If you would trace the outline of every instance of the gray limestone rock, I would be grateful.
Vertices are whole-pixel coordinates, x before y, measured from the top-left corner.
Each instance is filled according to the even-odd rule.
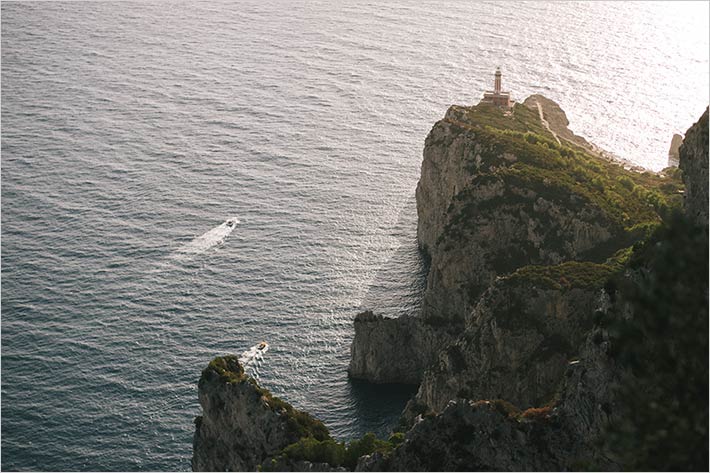
[[[579,357],[580,347],[593,322],[594,308],[600,296],[598,290],[575,288],[562,289],[521,285],[506,279],[500,279],[483,295],[471,315],[466,331],[453,343],[439,353],[437,361],[430,366],[425,373],[414,403],[410,404],[409,409],[441,412],[451,398],[479,399],[504,399],[522,409],[541,406],[553,401],[569,362]]]
[[[215,358],[203,372],[198,385],[202,415],[195,419],[196,430],[194,435],[192,465],[193,471],[253,471],[268,457],[275,455],[288,445],[297,441],[304,435],[309,434],[325,438],[328,434],[324,425],[307,414],[296,410],[258,386],[254,379],[247,377],[235,356]]]
[[[355,337],[351,347],[351,357],[348,373],[350,377],[377,383],[391,383],[418,384],[425,367],[432,361],[431,354],[436,352],[436,347],[445,345],[454,338],[444,330],[424,324],[420,317],[387,318],[367,311],[357,315],[354,322]]]
[[[683,180],[686,188],[684,205],[686,214],[698,224],[708,226],[708,119],[708,108],[700,118],[686,133],[684,141],[679,150],[680,160],[679,166],[683,172]]]
[[[683,141],[683,136],[678,134],[674,134],[671,141],[669,150],[668,155],[668,167],[679,167],[679,149]]]

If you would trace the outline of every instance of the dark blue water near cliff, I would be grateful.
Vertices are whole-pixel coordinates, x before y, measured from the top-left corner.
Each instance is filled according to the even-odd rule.
[[[189,470],[193,417],[199,413],[196,384],[200,371],[214,355],[241,352],[263,339],[272,345],[259,372],[262,383],[281,397],[323,419],[337,437],[348,438],[372,430],[384,435],[396,420],[408,393],[348,382],[345,373],[356,312],[369,307],[390,315],[416,312],[424,275],[415,240],[416,212],[413,198],[425,134],[451,103],[473,103],[489,85],[492,69],[503,66],[505,84],[518,99],[537,91],[562,103],[575,129],[605,148],[649,168],[662,169],[671,133],[687,129],[707,105],[707,4],[677,7],[660,4],[431,4],[271,5],[104,3],[2,3],[2,469],[7,470]],[[178,250],[234,215],[242,221],[223,243],[186,256]]]

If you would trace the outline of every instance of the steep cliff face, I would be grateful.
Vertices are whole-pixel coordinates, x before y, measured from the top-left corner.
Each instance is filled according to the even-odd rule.
[[[581,139],[570,132],[562,137],[562,145],[557,144],[542,123],[537,111],[523,105],[516,106],[510,115],[481,105],[473,108],[451,107],[443,120],[435,125],[425,144],[421,178],[417,188],[418,236],[420,244],[432,258],[423,305],[422,316],[461,325],[482,293],[497,277],[529,264],[555,264],[572,260],[600,262],[633,240],[628,230],[636,224],[658,221],[657,212],[633,192],[635,186],[659,185],[661,180],[625,171],[621,166],[600,159],[575,143]]]
[[[539,281],[528,286],[513,278],[497,280],[484,294],[472,312],[467,329],[458,340],[439,352],[438,359],[426,372],[411,409],[440,412],[452,398],[493,399],[502,398],[521,408],[537,407],[552,402],[569,362],[580,357],[580,347],[593,322],[594,307],[599,304],[601,287],[551,287]]]
[[[707,108],[700,120],[689,129],[679,151],[680,161],[679,166],[683,171],[683,180],[686,186],[684,203],[686,212],[697,224],[707,226],[708,221],[708,110]]]
[[[308,435],[321,439],[328,438],[328,432],[324,425],[307,414],[296,410],[257,385],[254,380],[246,376],[236,357],[228,356],[214,359],[203,372],[199,382],[199,399],[203,414],[195,419],[196,430],[194,436],[192,466],[193,471],[254,471],[266,458],[279,452],[288,445]]]
[[[436,352],[436,348],[445,345],[453,339],[455,335],[424,324],[422,318],[416,317],[387,318],[367,311],[357,315],[354,321],[355,337],[351,349],[351,359],[348,371],[349,377],[361,379],[376,383],[393,383],[418,384],[425,369],[432,360],[428,355]]]
[[[452,395],[437,415],[430,413],[417,416],[403,443],[387,455],[374,455],[361,459],[358,469],[364,471],[520,471],[618,470],[622,467],[609,453],[601,441],[605,430],[628,414],[619,397],[619,383],[632,375],[628,369],[618,364],[613,355],[612,343],[607,329],[592,322],[592,317],[596,320],[631,317],[632,309],[627,301],[596,289],[583,296],[579,288],[544,289],[553,299],[548,307],[550,318],[570,313],[570,307],[590,325],[572,349],[576,356],[553,368],[558,377],[549,376],[550,387],[541,389],[554,394],[546,406],[520,408],[507,400],[516,396],[515,388],[525,377],[524,373],[510,374],[512,392],[506,385],[499,385],[500,391],[489,397],[470,395]],[[441,381],[450,382],[456,377],[476,382],[472,372],[459,372]],[[490,367],[480,371],[487,380],[503,367]],[[515,354],[514,342],[521,342],[520,338],[511,337],[507,349]],[[483,297],[496,298],[504,295],[497,289],[489,292]],[[580,294],[587,301],[576,305],[575,300]],[[539,383],[534,377],[527,379],[533,388]],[[543,293],[532,290],[533,297],[543,297]],[[514,286],[509,282],[502,282],[502,286]],[[464,335],[454,346],[467,339]],[[532,303],[541,308],[539,300]],[[623,279],[636,277],[632,273]],[[571,320],[563,320],[563,324],[570,324]],[[477,325],[473,319],[471,328]],[[512,354],[512,365],[516,363]]]
[[[570,429],[572,422],[577,421],[558,409],[532,409],[525,411],[516,411],[504,401],[475,401],[459,399],[450,402],[441,414],[420,420],[407,434],[404,442],[389,455],[372,455],[361,459],[357,471],[535,471],[618,470],[619,466],[602,455],[589,443],[576,436]]]
[[[609,356],[610,344],[606,332],[598,327],[589,332],[580,346],[579,357],[566,367],[557,401],[552,406],[522,410],[503,400],[471,400],[459,398],[449,401],[440,414],[418,419],[406,435],[403,443],[388,455],[374,455],[362,458],[358,466],[358,471],[520,471],[619,470],[621,465],[615,462],[601,446],[600,434],[623,414],[623,408],[619,406],[617,388],[620,378],[629,374]]]
[[[361,460],[357,471],[560,471],[565,469],[565,464],[556,457],[564,451],[569,451],[571,442],[553,435],[552,430],[546,424],[551,422],[547,413],[538,420],[519,420],[512,417],[512,413],[503,402],[457,400],[450,403],[440,415],[423,419],[407,433],[405,442],[389,455],[375,455]]]
[[[499,174],[498,170],[509,167],[519,161],[513,149],[501,149],[495,137],[487,135],[487,130],[475,128],[477,115],[462,107],[451,107],[443,120],[434,126],[425,143],[422,173],[417,189],[418,237],[420,245],[432,257],[423,304],[423,318],[443,319],[447,323],[463,325],[464,320],[478,296],[493,280],[497,274],[512,270],[539,256],[533,254],[549,230],[536,218],[534,205],[538,197],[534,190],[525,188]],[[538,119],[526,109],[519,106],[516,111],[532,123],[539,123]],[[563,254],[545,256],[561,261]],[[542,199],[539,204],[544,207],[548,202]],[[551,212],[564,210],[555,207]],[[527,242],[530,235],[535,241]],[[524,247],[517,244],[526,241]]]

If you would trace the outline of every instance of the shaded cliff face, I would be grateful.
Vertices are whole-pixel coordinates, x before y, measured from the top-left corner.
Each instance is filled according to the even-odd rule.
[[[357,315],[354,320],[355,336],[351,349],[351,359],[348,371],[350,377],[377,383],[392,383],[419,384],[423,372],[432,360],[426,354],[436,353],[437,349],[454,339],[454,335],[424,324],[421,318],[417,317],[386,318],[367,311]]]
[[[551,380],[557,388],[553,403],[523,411],[500,399],[477,401],[478,395],[455,396],[436,414],[417,418],[402,444],[389,454],[361,459],[361,471],[486,470],[490,471],[527,470],[559,471],[568,470],[707,470],[707,376],[708,348],[707,325],[707,228],[699,228],[674,216],[615,267],[614,275],[588,307],[575,303],[575,281],[563,288],[545,284],[552,301],[546,313],[553,318],[574,308],[581,317],[588,311],[594,324],[579,339],[574,360],[568,362],[559,379]],[[521,295],[533,295],[532,305],[539,305],[530,280],[514,289],[511,279],[500,281],[482,298],[481,306],[489,296],[504,304],[504,292],[494,288],[499,285]],[[500,367],[490,367],[479,373],[462,371],[451,375],[475,383],[477,376],[496,376]],[[516,355],[532,360],[524,345],[518,353],[513,345],[521,339],[507,334],[512,365]],[[499,396],[506,400],[516,397],[516,383],[526,378],[523,372],[511,384],[509,393],[504,385]],[[569,265],[562,265],[559,271],[546,272],[570,280],[575,272]],[[567,295],[566,308],[553,302]],[[444,378],[431,385],[441,387],[452,380]],[[528,378],[533,390],[537,380]],[[597,275],[606,278],[604,271]]]
[[[543,321],[537,316],[538,333],[548,332],[543,338],[532,336],[553,353],[564,354],[560,363],[540,367],[537,375],[531,377],[516,368],[536,359],[541,352],[528,347],[529,340],[516,336],[527,330],[524,326],[490,335],[489,347],[499,343],[506,349],[490,351],[495,354],[508,353],[511,370],[504,366],[476,366],[476,355],[482,351],[480,346],[467,346],[469,329],[475,332],[480,323],[476,315],[471,319],[466,333],[454,345],[462,358],[453,363],[450,354],[443,371],[432,370],[440,379],[426,377],[422,385],[442,390],[436,396],[451,397],[436,414],[417,416],[403,443],[391,453],[360,459],[360,471],[517,471],[620,470],[622,466],[602,442],[608,429],[629,416],[629,409],[620,396],[619,384],[634,378],[630,369],[617,361],[610,333],[616,330],[613,321],[632,318],[635,308],[614,289],[611,294],[597,284],[611,274],[616,274],[620,281],[632,281],[640,276],[633,271],[622,275],[628,264],[625,259],[607,271],[599,268],[594,277],[574,278],[580,272],[566,264],[546,274],[560,278],[537,278],[534,285],[528,274],[516,282],[517,276],[499,281],[485,294],[475,312],[488,311],[490,326],[495,326],[495,314],[502,318],[507,312],[498,312],[507,297],[519,298],[532,296],[532,306],[542,310],[549,320]],[[527,384],[548,400],[544,404],[516,405],[507,400],[531,398],[520,390]],[[446,394],[452,382],[472,383],[480,392]],[[500,376],[501,369],[511,384],[499,383],[497,392],[488,389],[485,383]],[[575,341],[575,346],[553,348],[549,343],[561,335]],[[450,370],[457,363],[471,363],[464,371]],[[447,355],[442,351],[439,358],[444,361]],[[517,343],[524,343],[520,351],[516,350]],[[564,282],[560,285],[551,284],[551,280]],[[526,310],[528,317],[534,312]],[[544,379],[547,386],[539,384]]]
[[[697,224],[707,226],[708,220],[708,108],[700,118],[686,133],[685,138],[679,150],[680,161],[679,166],[683,171],[683,180],[686,186],[684,204],[686,212]]]
[[[520,421],[509,416],[504,403],[484,401],[472,401],[460,399],[451,402],[440,415],[423,419],[408,432],[404,443],[388,456],[375,455],[361,460],[357,471],[559,471],[564,469],[564,463],[558,460],[554,452],[569,451],[570,442],[552,435],[552,431],[545,424],[551,422],[548,417],[543,420]]]
[[[580,356],[580,348],[587,333],[592,326],[594,309],[601,297],[600,290],[593,288],[572,288],[556,289],[539,286],[526,287],[508,279],[498,281],[484,294],[472,313],[470,324],[460,338],[439,353],[437,361],[426,371],[415,400],[418,410],[441,412],[451,399],[459,398],[478,399],[505,399],[520,408],[538,407],[552,402],[569,363]]]
[[[196,428],[193,445],[192,471],[254,471],[266,458],[279,452],[288,445],[308,435],[321,439],[328,439],[328,432],[324,425],[307,414],[296,410],[257,385],[253,379],[246,376],[236,357],[228,356],[214,359],[203,372],[199,382],[199,399],[203,414],[195,419]]]
[[[606,331],[597,327],[588,333],[580,345],[578,358],[564,370],[557,402],[553,406],[520,410],[502,399],[480,400],[456,398],[448,402],[440,414],[418,419],[406,435],[403,443],[388,455],[373,455],[360,460],[358,471],[520,471],[619,470],[620,466],[600,446],[600,436],[608,426],[625,414],[618,401],[617,386],[620,379],[629,374],[609,356],[610,344]]]

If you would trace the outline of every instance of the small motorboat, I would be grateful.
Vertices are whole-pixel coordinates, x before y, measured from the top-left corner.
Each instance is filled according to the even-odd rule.
[[[268,347],[268,344],[264,341],[261,341],[257,347],[257,350],[263,351],[264,350]]]
[[[229,227],[233,227],[235,225],[234,221],[230,220],[229,219],[226,223],[227,226]]]

